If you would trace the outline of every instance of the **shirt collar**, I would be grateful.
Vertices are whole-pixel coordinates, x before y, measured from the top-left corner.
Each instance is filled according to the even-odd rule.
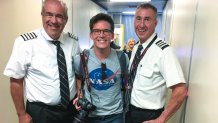
[[[42,36],[46,39],[45,40],[49,41],[53,41],[55,40],[51,38],[46,32],[44,28],[42,28],[41,31]],[[64,38],[63,33],[61,33],[60,37],[58,38],[58,42],[59,41],[64,44],[63,36]]]
[[[154,37],[155,37],[156,33],[153,33],[142,45],[144,50],[145,47],[147,47],[147,45],[151,42]],[[140,41],[139,44],[140,46]]]

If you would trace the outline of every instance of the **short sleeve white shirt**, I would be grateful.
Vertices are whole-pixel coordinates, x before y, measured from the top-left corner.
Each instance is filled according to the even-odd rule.
[[[185,83],[185,81],[183,73],[180,65],[175,54],[174,54],[172,49],[169,45],[157,38],[154,42],[149,48],[142,59],[141,60],[138,66],[137,71],[133,85],[133,89],[131,95],[131,104],[137,107],[145,109],[158,109],[163,108],[166,100],[166,94],[167,88],[177,84],[180,83]],[[130,60],[130,63],[129,70],[131,65],[137,49],[139,44],[136,44],[132,52],[132,56]],[[142,44],[143,48],[142,52],[155,36],[155,32],[146,42]]]
[[[60,84],[58,68],[57,61],[57,53],[56,46],[50,41],[54,40],[50,37],[48,35],[43,28],[41,28],[29,33],[24,34],[18,37],[15,41],[12,53],[8,63],[4,71],[4,75],[17,79],[25,78],[24,79],[25,94],[28,101],[33,102],[42,102],[46,104],[52,105],[56,105],[60,103]],[[62,43],[60,45],[64,52],[67,66],[69,84],[70,92],[70,99],[73,99],[76,93],[75,82],[75,74],[72,63],[73,57],[74,55],[79,54],[80,50],[78,42],[69,34],[63,32],[58,40]]]

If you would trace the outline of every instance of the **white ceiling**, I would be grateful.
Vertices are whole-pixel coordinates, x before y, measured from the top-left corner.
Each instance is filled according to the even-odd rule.
[[[117,3],[113,2],[110,2],[110,0],[90,0],[94,2],[103,8],[110,13],[120,13],[124,11],[135,11],[135,10],[137,6],[140,2],[115,2]],[[168,0],[151,0],[151,3],[156,7],[157,7],[159,15],[160,14],[162,14],[164,8]]]

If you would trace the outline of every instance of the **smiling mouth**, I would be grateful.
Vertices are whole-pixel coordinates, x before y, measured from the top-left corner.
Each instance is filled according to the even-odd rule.
[[[49,23],[48,26],[52,28],[55,28],[56,29],[60,27],[59,25]]]
[[[138,29],[138,32],[145,32],[147,30],[143,29]]]
[[[107,40],[106,40],[100,39],[102,40],[96,40],[99,42],[107,42]]]

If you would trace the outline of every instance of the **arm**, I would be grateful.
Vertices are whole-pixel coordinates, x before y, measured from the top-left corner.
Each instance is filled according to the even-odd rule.
[[[157,119],[145,122],[142,123],[165,123],[179,108],[182,104],[184,100],[187,96],[187,89],[185,83],[181,83],[176,85],[175,85],[171,87],[172,91],[172,93],[169,101],[165,109],[162,113]]]
[[[75,81],[77,81],[76,84],[77,92],[77,96],[78,98],[82,98],[83,97],[82,88],[82,80],[78,79]]]
[[[83,97],[82,88],[82,80],[78,79],[76,79],[76,83],[77,95],[77,99],[76,97],[73,101],[73,104],[78,111],[80,108],[77,104],[78,100],[80,100],[78,99]]]
[[[24,101],[23,88],[23,78],[21,79],[10,78],[10,89],[12,98],[16,109],[19,120],[19,123],[30,123],[32,119],[30,115],[26,112],[25,107]]]

